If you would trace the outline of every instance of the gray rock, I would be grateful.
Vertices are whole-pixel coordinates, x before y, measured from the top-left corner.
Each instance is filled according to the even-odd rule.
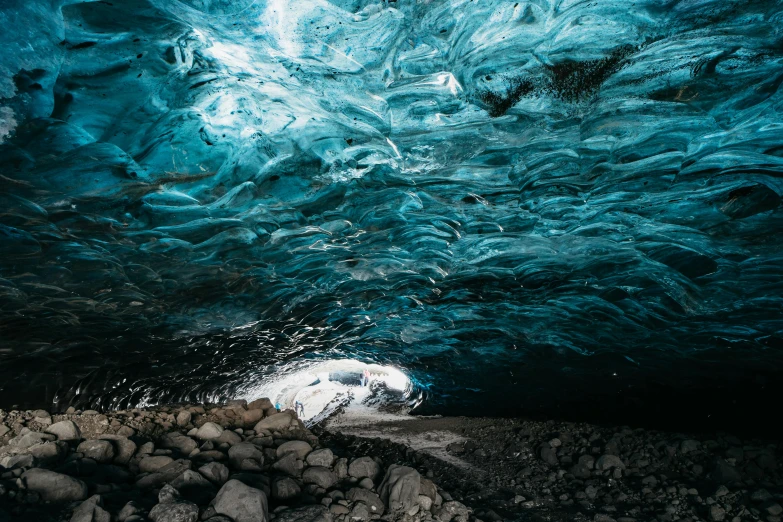
[[[4,437],[5,435],[11,431],[11,430],[7,425],[0,423],[0,437]]]
[[[334,470],[337,474],[339,479],[341,480],[348,477],[348,462],[346,458],[340,458],[335,462],[334,466]]]
[[[142,459],[139,463],[139,470],[144,473],[152,473],[157,471],[174,461],[171,457],[160,455],[162,456],[149,456]]]
[[[131,516],[143,513],[143,510],[139,505],[132,501],[129,501],[120,511],[117,518],[119,522],[123,522]]]
[[[219,486],[223,485],[228,480],[229,470],[224,464],[216,462],[212,462],[201,466],[198,470],[200,474],[201,474],[211,482]]]
[[[50,434],[46,434],[35,432],[28,432],[19,435],[8,442],[9,446],[14,446],[20,449],[27,449],[36,445],[55,440],[54,436]]]
[[[13,455],[0,458],[0,465],[7,470],[26,468],[33,467],[35,460],[32,454],[23,454],[21,455]]]
[[[162,448],[169,449],[175,449],[183,455],[190,455],[198,446],[197,442],[191,438],[178,432],[165,433],[158,441],[158,445]]]
[[[316,466],[331,467],[334,462],[334,455],[332,451],[327,448],[312,451],[306,457],[306,463],[311,466]]]
[[[301,492],[301,488],[296,481],[288,477],[284,477],[273,482],[271,490],[272,497],[278,500],[283,500],[283,501],[292,499],[298,496]]]
[[[136,483],[136,486],[141,489],[153,488],[160,487],[164,484],[172,481],[185,471],[191,469],[191,461],[183,459],[172,462],[155,472],[140,478]]]
[[[38,493],[41,499],[48,502],[70,502],[87,499],[88,490],[85,483],[77,479],[52,471],[41,469],[32,469],[25,472],[21,477],[22,482],[28,491],[32,491]]]
[[[324,489],[328,489],[336,484],[338,480],[337,475],[328,468],[319,466],[315,466],[305,469],[302,475],[302,479],[305,484],[314,484]]]
[[[153,507],[148,516],[152,522],[197,522],[199,513],[198,507],[193,503],[185,501],[178,501],[159,504]]]
[[[369,506],[368,506],[362,502],[358,502],[353,505],[350,514],[348,518],[352,521],[362,522],[366,522],[370,520],[372,515],[371,514]]]
[[[455,518],[467,520],[469,516],[469,511],[462,503],[455,501],[448,501],[443,504],[437,512],[437,515],[441,522],[449,522]]]
[[[741,477],[739,472],[725,460],[721,458],[716,458],[713,469],[711,473],[711,478],[719,484],[729,484],[740,481]]]
[[[81,433],[79,428],[72,420],[64,420],[55,423],[49,426],[45,430],[45,432],[56,436],[58,440],[69,441],[81,440]]]
[[[417,505],[418,497],[420,493],[421,481],[419,473],[414,469],[406,466],[392,465],[388,469],[379,489],[380,496],[385,505],[392,511],[407,511]]]
[[[160,490],[158,494],[158,502],[162,504],[175,502],[180,499],[180,493],[174,486],[170,484],[165,484]]]
[[[331,511],[322,505],[314,505],[291,510],[285,510],[276,514],[275,522],[332,522],[334,518]]]
[[[269,519],[267,498],[263,491],[248,486],[237,480],[230,480],[223,485],[213,503],[216,513],[226,515],[236,522],[267,522]]]
[[[273,469],[287,474],[293,476],[299,476],[301,473],[304,466],[302,461],[297,459],[294,453],[289,453],[272,465]]]
[[[709,519],[715,522],[720,522],[725,519],[726,513],[724,509],[715,503],[714,505],[710,506],[708,511]]]
[[[421,478],[420,484],[420,494],[426,496],[435,501],[437,497],[437,488],[434,483],[430,480],[425,478]]]
[[[311,445],[306,442],[298,440],[291,440],[280,445],[276,451],[277,459],[289,453],[294,453],[298,459],[303,460],[312,450]]]
[[[365,477],[358,482],[359,487],[370,490],[374,488],[374,482],[369,477]]]
[[[352,488],[347,493],[346,498],[353,502],[362,502],[368,506],[371,514],[380,516],[384,514],[385,507],[379,496],[372,492],[362,488]]]
[[[595,463],[595,468],[602,471],[614,468],[622,469],[626,469],[625,463],[618,457],[614,455],[605,454],[598,458],[598,459]]]
[[[242,412],[242,416],[243,426],[250,427],[256,425],[262,418],[263,420],[264,412],[262,409],[249,409],[249,410]]]
[[[100,435],[99,439],[109,441],[113,444],[115,451],[114,463],[127,466],[137,449],[137,445],[125,436],[109,434]]]
[[[224,427],[212,422],[208,422],[203,425],[199,427],[195,435],[195,437],[201,440],[211,440],[219,438],[224,431]]]
[[[74,511],[70,520],[70,522],[110,522],[111,518],[110,514],[102,508],[101,496],[97,495],[94,495],[80,504]]]
[[[541,460],[550,466],[557,466],[559,462],[558,462],[556,450],[551,447],[548,443],[543,443],[539,448],[539,456]]]
[[[215,487],[212,483],[199,473],[191,470],[187,470],[171,482],[171,486],[180,492],[183,497],[189,500],[192,500],[198,503],[204,499],[209,499],[213,498],[217,491]]]
[[[353,460],[348,467],[348,475],[355,478],[361,478],[368,477],[374,480],[380,472],[380,466],[370,457],[365,456]]]
[[[418,499],[418,503],[421,508],[422,509],[426,511],[430,511],[432,508],[434,502],[431,498],[425,495],[419,495]]]
[[[266,410],[274,407],[274,406],[269,398],[260,398],[251,402],[247,405],[247,409],[250,410],[257,409]]]
[[[99,463],[106,463],[111,462],[114,458],[115,454],[113,445],[109,441],[103,440],[86,440],[79,444],[76,451],[83,453],[86,458],[90,458]]]
[[[766,502],[759,506],[762,511],[773,517],[777,517],[783,513],[783,507],[776,502],[770,500]]]
[[[224,430],[218,438],[212,439],[214,443],[218,444],[223,443],[231,445],[237,444],[242,442],[242,437],[235,432],[230,430]]]
[[[264,458],[263,452],[255,445],[248,443],[240,443],[232,446],[228,452],[229,463],[232,468],[241,471],[259,471],[263,468]]]
[[[63,441],[58,441],[56,442],[49,442],[29,448],[29,453],[38,461],[43,464],[49,465],[58,462],[68,454],[68,445]]]
[[[177,425],[181,427],[187,426],[191,422],[192,414],[188,411],[182,411],[177,414],[176,421]]]
[[[754,491],[751,495],[751,500],[754,502],[764,502],[773,498],[771,494],[765,489],[761,489]]]
[[[294,420],[294,414],[290,411],[284,411],[270,416],[260,421],[255,425],[254,430],[258,433],[264,430],[271,431],[279,431],[289,427]]]

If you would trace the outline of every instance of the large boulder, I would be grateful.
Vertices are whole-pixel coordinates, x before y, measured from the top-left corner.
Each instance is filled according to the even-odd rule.
[[[312,451],[312,446],[304,441],[296,440],[292,440],[282,444],[277,448],[276,453],[277,458],[280,458],[288,453],[294,453],[298,459],[304,460],[307,455]]]
[[[115,453],[113,445],[108,440],[86,440],[79,444],[76,451],[83,453],[85,458],[90,458],[99,463],[106,463],[110,462],[114,459]]]
[[[262,410],[266,410],[270,409],[274,407],[270,399],[266,398],[260,398],[251,402],[247,405],[247,409],[250,410],[258,409]]]
[[[240,443],[232,446],[228,451],[229,463],[232,468],[241,471],[259,471],[263,468],[264,458],[263,452],[255,445],[248,443]]]
[[[306,456],[306,461],[308,465],[312,466],[316,466],[331,467],[334,462],[334,454],[329,448],[325,448],[313,451]]]
[[[292,476],[300,476],[304,466],[302,461],[297,459],[294,453],[287,454],[272,465],[273,469]]]
[[[56,436],[58,440],[69,441],[81,440],[81,433],[79,428],[72,420],[64,420],[56,423],[52,424],[45,429],[45,432]]]
[[[268,522],[269,518],[267,498],[263,491],[250,487],[239,481],[232,479],[225,483],[216,496],[214,502],[214,508],[217,513],[228,516],[235,522]]]
[[[380,472],[380,467],[371,457],[365,456],[353,460],[348,467],[348,475],[352,477],[362,479],[360,478],[368,477],[374,481]]]
[[[385,505],[392,511],[407,511],[416,505],[421,488],[421,481],[420,474],[415,469],[405,466],[391,465],[388,469],[379,490],[380,496]]]
[[[178,432],[172,432],[162,435],[158,441],[158,445],[162,448],[175,450],[184,455],[188,455],[194,451],[198,446],[197,442],[191,438]]]
[[[114,464],[127,465],[135,453],[138,446],[132,441],[126,437],[118,435],[106,434],[99,437],[102,440],[110,440],[114,446],[115,450]]]
[[[272,415],[263,419],[255,425],[254,430],[259,433],[265,430],[268,431],[278,431],[283,430],[291,426],[292,422],[295,422],[295,417],[293,411],[286,410]]]
[[[71,502],[87,499],[88,490],[85,483],[77,479],[53,471],[41,469],[31,469],[24,473],[21,477],[22,482],[26,489],[38,493],[42,501],[51,502]]]
[[[303,472],[302,479],[305,484],[314,484],[324,489],[328,489],[333,486],[338,482],[338,476],[327,467],[313,466],[308,468]]]
[[[217,439],[223,434],[224,428],[216,423],[208,422],[199,427],[195,434],[195,437],[201,440],[212,440]]]

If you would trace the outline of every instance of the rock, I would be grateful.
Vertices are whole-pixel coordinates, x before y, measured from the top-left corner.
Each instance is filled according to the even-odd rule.
[[[420,493],[421,481],[419,473],[414,469],[406,466],[392,465],[388,469],[379,490],[381,498],[385,504],[392,511],[407,511],[416,505]]]
[[[701,448],[701,444],[699,441],[691,439],[681,441],[680,446],[680,453],[687,454],[698,450]]]
[[[776,517],[783,513],[783,507],[776,502],[770,500],[764,503],[759,507],[762,511],[767,513],[769,515]]]
[[[260,434],[263,430],[272,431],[279,431],[289,427],[294,419],[294,413],[288,410],[270,416],[260,421],[255,425],[254,430]]]
[[[226,515],[236,522],[265,522],[269,521],[267,498],[263,491],[248,486],[237,480],[229,480],[222,487],[214,500],[214,506],[216,513]]]
[[[370,457],[365,456],[353,460],[348,467],[348,475],[355,478],[361,478],[368,477],[374,480],[380,472],[380,466]]]
[[[768,500],[772,499],[772,495],[765,489],[760,489],[755,491],[751,495],[751,500],[754,502],[764,502]]]
[[[199,427],[195,435],[195,437],[201,440],[211,440],[219,438],[224,431],[224,427],[212,422],[208,422],[203,425]]]
[[[224,407],[225,409],[240,410],[246,410],[248,405],[246,400],[242,399],[234,399],[227,402]]]
[[[740,481],[741,477],[738,471],[725,460],[721,458],[716,458],[713,469],[711,473],[711,478],[719,484],[729,484]]]
[[[348,463],[346,458],[337,459],[334,465],[334,470],[337,474],[339,479],[341,480],[348,477]]]
[[[111,515],[106,511],[102,509],[101,497],[98,495],[94,495],[80,504],[74,511],[70,520],[70,522],[111,522]]]
[[[548,443],[543,443],[539,448],[539,456],[541,460],[550,466],[557,466],[559,462],[557,458],[556,450],[551,447]]]
[[[259,422],[264,416],[264,411],[261,409],[249,409],[249,410],[242,412],[242,418],[243,426],[248,427],[253,426]]]
[[[232,446],[228,452],[229,463],[231,467],[239,471],[259,471],[263,468],[264,458],[263,452],[255,445],[248,443],[240,443]]]
[[[420,483],[420,494],[426,496],[435,501],[437,497],[437,488],[434,483],[430,480],[425,478],[421,478]]]
[[[58,440],[69,441],[81,440],[81,433],[79,428],[72,420],[63,420],[50,425],[45,430],[45,432],[56,436]]]
[[[131,516],[143,513],[142,509],[139,505],[132,501],[129,501],[120,511],[117,517],[119,522],[123,522]]]
[[[371,518],[371,514],[369,506],[368,506],[362,502],[358,502],[353,505],[351,512],[348,517],[351,521],[364,522],[368,522]]]
[[[171,457],[165,456],[149,456],[142,459],[139,463],[139,470],[144,473],[150,473],[155,472],[159,470],[174,461]]]
[[[626,469],[624,462],[618,457],[614,455],[605,454],[598,458],[598,459],[595,463],[595,468],[602,471],[614,468],[622,469]]]
[[[66,443],[62,441],[56,442],[49,442],[29,448],[29,453],[38,461],[43,464],[49,465],[57,462],[67,455],[68,451],[68,448]]]
[[[344,515],[350,513],[350,510],[345,506],[338,504],[331,504],[329,507],[330,512],[334,514],[335,515]]]
[[[311,445],[306,442],[298,440],[291,440],[280,445],[276,451],[277,459],[289,453],[294,453],[298,459],[303,460],[312,450]]]
[[[233,431],[229,430],[224,430],[218,438],[211,440],[217,444],[223,443],[231,445],[237,444],[242,442],[242,437]]]
[[[366,477],[362,479],[358,482],[359,487],[370,490],[374,488],[374,482],[368,477]]]
[[[185,501],[178,501],[174,502],[160,503],[153,507],[148,516],[152,522],[197,522],[199,513],[198,507],[193,503]]]
[[[158,441],[158,445],[162,448],[169,449],[175,449],[183,455],[190,455],[198,446],[197,442],[191,438],[178,432],[165,433]]]
[[[272,468],[292,476],[299,476],[301,473],[304,466],[302,461],[297,459],[294,453],[289,453],[272,465]]]
[[[334,462],[334,455],[332,451],[327,448],[315,450],[308,454],[305,460],[309,466],[314,466],[331,467]]]
[[[270,399],[266,398],[261,398],[253,401],[248,404],[247,407],[248,410],[252,410],[256,409],[265,410],[270,409],[274,407]]]
[[[315,484],[324,489],[328,489],[336,484],[338,480],[337,475],[328,468],[319,466],[315,466],[305,469],[302,475],[302,479],[305,484]]]
[[[55,440],[54,436],[50,434],[46,434],[35,432],[29,432],[25,433],[23,430],[23,434],[10,440],[8,444],[22,450],[27,449],[36,445]]]
[[[455,518],[460,518],[467,521],[470,512],[464,505],[456,501],[448,501],[443,504],[437,512],[438,518],[443,522],[449,522]]]
[[[228,480],[229,470],[225,465],[217,462],[212,462],[202,466],[198,469],[199,473],[209,480],[210,482],[219,486],[223,485]]]
[[[102,440],[108,440],[114,445],[115,451],[114,463],[127,466],[137,449],[137,445],[125,436],[106,434],[99,437]]]
[[[41,469],[32,469],[25,472],[21,477],[22,482],[25,486],[27,490],[37,493],[43,501],[52,502],[71,502],[86,499],[88,492],[87,487],[85,483],[77,479],[52,471]]]
[[[430,497],[423,495],[419,495],[418,499],[418,503],[421,508],[426,511],[430,511],[432,509],[433,501]]]
[[[155,472],[140,478],[136,483],[136,486],[141,489],[154,488],[163,486],[164,484],[172,481],[185,471],[191,469],[191,461],[184,459],[179,459],[167,465]]]
[[[716,522],[720,522],[725,519],[726,513],[724,509],[715,503],[714,505],[710,506],[708,511],[709,519]]]
[[[181,427],[187,426],[191,422],[192,414],[188,411],[182,411],[177,414],[176,421],[177,425]]]
[[[0,458],[0,466],[8,470],[33,467],[34,463],[34,458],[32,454],[23,454],[21,455],[13,455]]]
[[[376,515],[383,515],[385,508],[383,503],[378,495],[365,489],[359,488],[352,488],[347,493],[346,498],[353,502],[362,502],[368,506],[371,514]]]
[[[113,445],[109,442],[105,440],[86,440],[79,444],[76,451],[83,453],[86,458],[90,458],[99,463],[106,463],[111,462],[114,458],[115,454]]]
[[[217,491],[211,482],[199,473],[191,470],[187,470],[178,477],[172,481],[170,485],[178,491],[186,499],[199,503],[204,500],[213,498]]]
[[[170,503],[178,501],[180,498],[180,493],[175,487],[170,484],[165,484],[160,490],[158,494],[158,502],[162,504],[163,503]]]
[[[2,437],[4,436],[12,430],[5,424],[0,424],[0,437]]]
[[[283,500],[283,501],[292,499],[296,497],[301,493],[301,489],[295,480],[287,477],[283,477],[273,482],[271,490],[272,497],[278,500]]]
[[[277,517],[275,518],[275,522],[333,522],[332,512],[323,505],[314,505],[291,510],[287,510],[277,513]]]

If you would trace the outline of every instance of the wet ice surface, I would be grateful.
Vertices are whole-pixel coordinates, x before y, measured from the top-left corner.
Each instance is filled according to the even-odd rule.
[[[0,9],[0,23],[8,29],[0,42],[0,240],[1,396],[20,403],[52,399],[113,405],[151,400],[213,400],[234,395],[247,380],[262,379],[277,363],[301,357],[345,356],[399,365],[431,393],[427,405],[439,411],[482,409],[547,410],[588,395],[650,397],[660,390],[711,387],[742,377],[763,391],[766,375],[781,363],[783,134],[780,2],[686,1],[594,1],[280,1],[138,0],[80,3],[9,0]]]

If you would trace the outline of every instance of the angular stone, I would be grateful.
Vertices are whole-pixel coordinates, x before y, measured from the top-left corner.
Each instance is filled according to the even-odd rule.
[[[212,422],[208,422],[203,425],[199,427],[195,435],[197,439],[204,440],[211,440],[219,438],[224,431],[224,427]]]
[[[421,482],[419,473],[414,469],[406,466],[392,465],[388,469],[379,490],[380,496],[386,506],[392,511],[407,511],[416,505],[421,487]]]
[[[237,480],[228,480],[220,490],[214,500],[215,513],[227,515],[235,522],[267,522],[269,519],[267,498],[263,491],[248,486]]]
[[[276,514],[275,522],[332,522],[334,518],[331,511],[322,505],[312,505],[290,510],[285,510]]]
[[[258,471],[262,469],[264,462],[264,456],[262,451],[255,445],[248,443],[239,443],[231,447],[228,452],[229,463],[232,468],[241,471]]]
[[[272,465],[272,468],[292,476],[299,476],[301,473],[304,466],[302,461],[297,459],[293,453],[289,453]]]
[[[741,480],[741,476],[738,470],[732,466],[725,460],[721,458],[715,459],[713,470],[711,473],[711,478],[716,482],[720,484],[730,484]]]
[[[110,522],[111,520],[110,514],[102,508],[101,497],[98,495],[94,495],[80,504],[74,511],[70,520],[70,522]]]
[[[176,421],[177,425],[181,427],[187,426],[191,422],[192,414],[188,411],[182,411],[177,414]]]
[[[266,410],[274,407],[270,399],[266,398],[260,398],[251,402],[247,405],[247,409],[250,410],[258,409],[262,410]]]
[[[164,484],[172,481],[185,471],[191,469],[192,464],[190,460],[181,459],[172,462],[155,472],[140,478],[136,483],[136,486],[141,489],[162,487]]]
[[[185,501],[177,501],[158,504],[152,508],[148,517],[153,522],[197,522],[199,513],[198,507],[193,503]]]
[[[456,501],[449,501],[444,503],[436,513],[440,521],[445,522],[449,522],[455,518],[460,518],[467,521],[469,516],[469,511],[466,506]]]
[[[219,486],[223,485],[228,480],[229,474],[229,470],[223,463],[213,462],[201,466],[198,470],[201,474],[211,482]]]
[[[87,499],[88,490],[86,484],[80,480],[52,471],[41,469],[32,469],[25,472],[21,477],[22,482],[28,491],[37,492],[42,500],[48,502],[70,502]]]
[[[272,497],[278,500],[283,500],[281,501],[289,500],[296,497],[301,493],[301,489],[298,483],[294,480],[285,476],[273,482],[271,490]]]
[[[137,445],[127,437],[119,435],[106,434],[99,437],[102,440],[108,440],[114,445],[115,451],[114,463],[127,466],[137,449]]]

